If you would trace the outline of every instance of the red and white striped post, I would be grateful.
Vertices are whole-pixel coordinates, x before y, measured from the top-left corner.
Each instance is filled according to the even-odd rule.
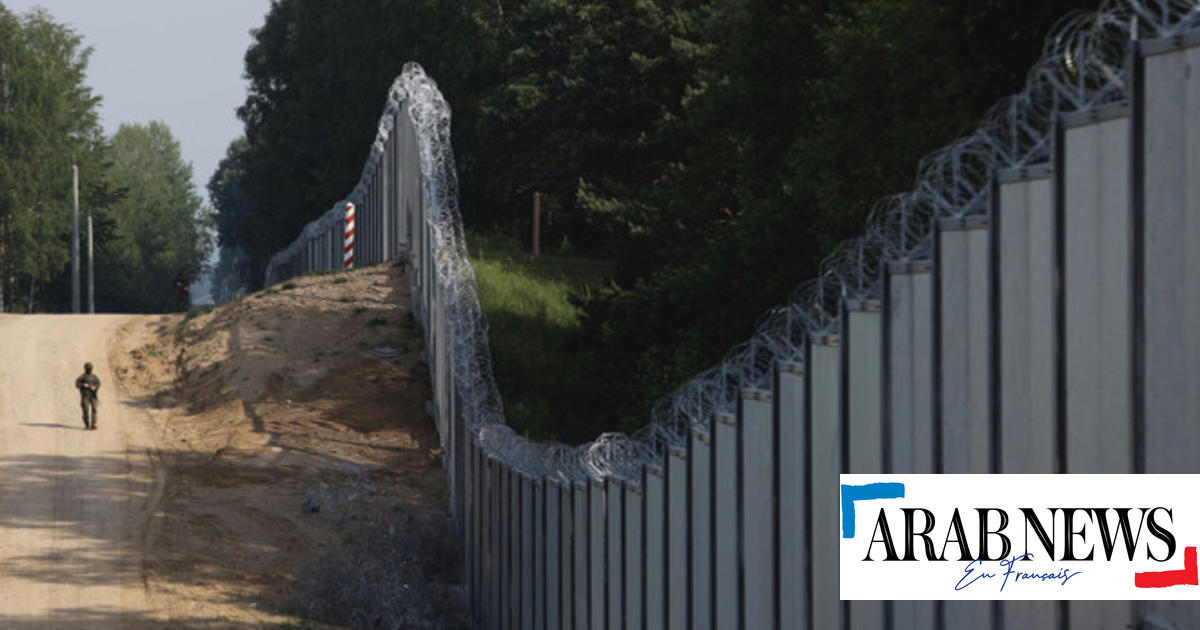
[[[354,265],[354,244],[355,222],[355,204],[347,202],[345,210],[344,233],[343,269],[351,269]]]

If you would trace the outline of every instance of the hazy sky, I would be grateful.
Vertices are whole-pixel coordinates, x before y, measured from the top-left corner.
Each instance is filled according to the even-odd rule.
[[[251,41],[250,29],[260,27],[271,0],[0,0],[12,13],[24,13],[36,6],[44,7],[57,21],[72,26],[94,50],[88,70],[88,83],[103,99],[100,109],[101,121],[106,132],[112,134],[121,123],[145,123],[156,119],[166,122],[180,143],[184,159],[192,163],[197,192],[207,199],[205,186],[230,141],[241,133],[242,126],[234,111],[246,98],[246,82],[242,77],[244,55]]]

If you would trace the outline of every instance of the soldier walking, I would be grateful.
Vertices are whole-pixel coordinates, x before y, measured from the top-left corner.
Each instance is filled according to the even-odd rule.
[[[97,397],[100,381],[93,371],[93,365],[88,361],[84,366],[84,373],[76,379],[75,386],[80,392],[84,427],[88,430],[96,430],[96,414],[98,403]]]

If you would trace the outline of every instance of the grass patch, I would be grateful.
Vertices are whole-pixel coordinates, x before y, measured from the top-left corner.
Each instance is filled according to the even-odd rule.
[[[333,284],[343,284],[349,282],[349,278],[342,276],[338,276],[333,279]]]
[[[544,255],[534,260],[514,239],[488,235],[470,234],[468,238],[469,252],[478,283],[480,301],[488,322],[493,369],[501,393],[508,422],[518,432],[535,439],[556,439],[574,443],[594,438],[599,428],[580,409],[578,392],[595,388],[593,360],[590,354],[572,351],[569,345],[571,335],[581,327],[579,309],[570,302],[573,295],[584,295],[604,284],[611,273],[611,265],[602,261],[566,256]]]
[[[382,317],[373,317],[366,322],[366,326],[371,327],[387,326],[389,322],[386,318]]]
[[[296,283],[290,281],[285,283],[281,286],[281,290],[289,290],[293,289],[297,287]]]
[[[200,307],[194,307],[188,310],[184,318],[185,322],[208,313],[212,311],[215,307],[211,305]]]

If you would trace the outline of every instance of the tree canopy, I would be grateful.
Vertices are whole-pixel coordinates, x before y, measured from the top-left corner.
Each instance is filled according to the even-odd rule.
[[[180,147],[167,125],[161,122],[145,124],[122,124],[111,139],[111,178],[126,192],[109,210],[116,229],[105,243],[97,262],[97,275],[105,280],[97,288],[97,302],[109,305],[109,309],[139,312],[164,312],[175,308],[175,279],[190,281],[198,275],[211,245],[206,230],[207,217],[200,198],[191,183],[192,167],[181,158]]]

